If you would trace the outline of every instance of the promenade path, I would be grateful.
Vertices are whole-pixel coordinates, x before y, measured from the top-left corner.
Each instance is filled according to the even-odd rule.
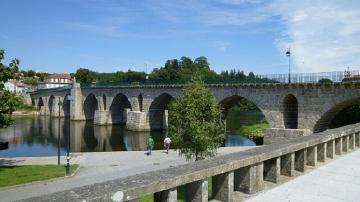
[[[360,202],[360,150],[358,150],[347,154],[346,154],[309,172],[272,189],[266,190],[258,195],[249,199],[248,202],[327,202]]]
[[[144,151],[118,152],[104,152],[84,153],[72,154],[71,164],[72,163],[80,165],[80,168],[74,176],[27,184],[4,188],[0,188],[0,201],[3,202],[20,200],[26,198],[38,196],[82,186],[106,181],[118,178],[121,178],[133,175],[180,165],[188,163],[184,158],[179,157],[177,152],[171,150],[168,155],[162,150],[159,151],[153,151],[152,156],[147,156]],[[0,158],[0,165],[14,165],[37,164],[57,164],[57,157],[33,157],[31,158]],[[218,155],[222,155],[247,149],[252,147],[223,147],[218,150]],[[64,165],[65,163],[65,158],[60,159]]]

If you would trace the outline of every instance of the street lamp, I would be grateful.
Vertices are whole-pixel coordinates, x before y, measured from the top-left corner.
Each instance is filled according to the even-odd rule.
[[[291,79],[290,68],[290,63],[291,55],[290,48],[288,48],[286,52],[286,55],[289,59],[289,72],[288,79],[288,83],[291,83]]]
[[[58,165],[60,165],[60,113],[61,107],[63,103],[61,101],[59,96],[58,107]]]
[[[70,125],[71,125],[70,121],[70,117],[68,117],[69,120],[68,121],[69,127],[68,125],[68,130],[67,145],[67,149],[66,158],[67,162],[66,167],[66,175],[70,175],[70,161],[69,163],[70,159],[69,153],[70,143],[70,132],[71,134]],[[75,99],[71,96],[70,95],[66,96],[67,103],[68,102],[70,102],[74,100]]]

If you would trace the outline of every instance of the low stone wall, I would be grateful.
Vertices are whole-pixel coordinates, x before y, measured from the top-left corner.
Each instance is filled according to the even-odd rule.
[[[207,181],[209,177],[212,177],[212,198],[221,201],[233,201],[233,192],[236,191],[251,194],[262,190],[264,186],[264,181],[268,181],[276,183],[279,181],[280,175],[293,176],[295,171],[304,172],[308,166],[316,167],[318,162],[323,162],[327,159],[344,153],[356,149],[360,147],[360,123],[330,130],[312,135],[292,139],[278,143],[266,145],[243,151],[209,159],[195,162],[180,166],[146,173],[87,186],[80,187],[70,190],[55,193],[40,197],[31,198],[23,201],[134,201],[138,201],[139,198],[149,194],[154,194],[156,201],[176,201],[177,195],[177,187],[184,185],[186,186],[186,201],[208,201],[208,192]]]
[[[292,138],[296,138],[304,136],[307,136],[311,134],[311,131],[308,129],[292,129],[274,128],[269,128],[265,130],[264,139],[264,144],[270,144],[287,140]]]

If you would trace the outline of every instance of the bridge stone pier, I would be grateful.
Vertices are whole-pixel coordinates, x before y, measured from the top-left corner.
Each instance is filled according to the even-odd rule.
[[[360,98],[360,84],[353,83],[316,84],[311,83],[307,84],[212,84],[208,86],[218,102],[223,108],[225,113],[241,99],[245,99],[251,101],[261,110],[270,126],[265,135],[264,143],[270,143],[284,139],[308,135],[328,129],[332,119],[342,110],[358,102]],[[167,118],[168,114],[167,108],[170,101],[180,96],[182,92],[183,85],[156,85],[134,86],[88,87],[82,87],[74,81],[72,88],[53,89],[38,91],[31,94],[32,103],[39,108],[41,115],[59,116],[59,102],[61,102],[60,109],[60,116],[69,117],[73,120],[87,120],[99,125],[118,124],[125,124],[128,130],[139,131],[161,130],[167,128],[168,124]]]

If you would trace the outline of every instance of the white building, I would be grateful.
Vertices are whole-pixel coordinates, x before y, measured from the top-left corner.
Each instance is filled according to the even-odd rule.
[[[71,78],[70,74],[51,74],[45,78],[44,82],[42,82],[38,83],[38,89],[43,89],[56,88],[70,86],[71,84]]]
[[[4,83],[4,89],[11,92],[16,93],[25,93],[27,89],[24,84],[20,82],[13,79],[9,79],[8,81]]]

